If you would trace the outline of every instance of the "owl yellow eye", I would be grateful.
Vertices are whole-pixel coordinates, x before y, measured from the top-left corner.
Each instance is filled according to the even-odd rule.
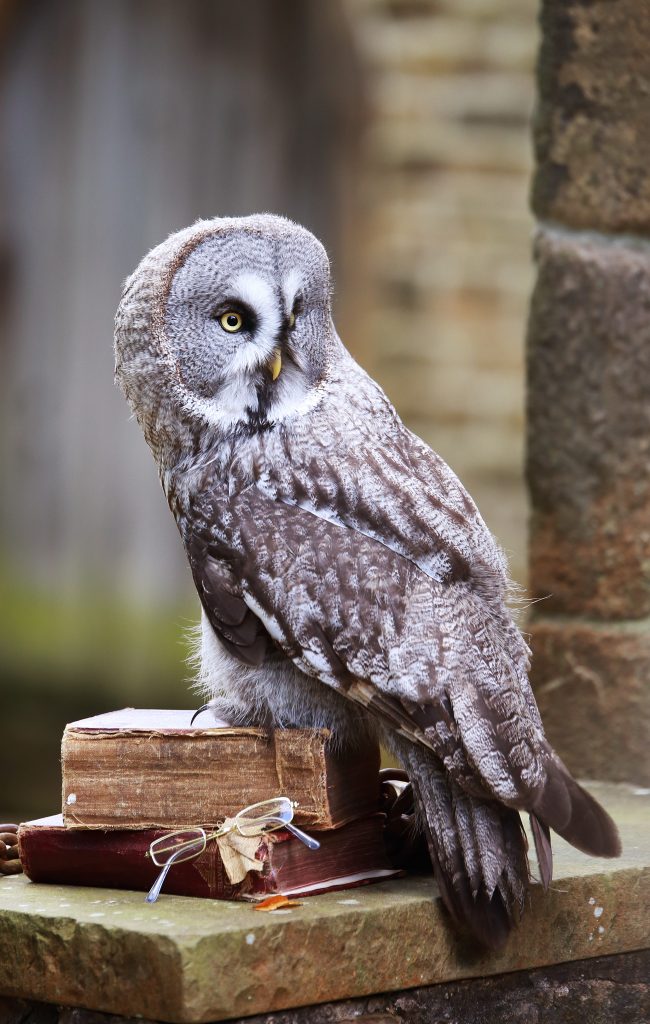
[[[293,312],[289,314],[288,325],[289,329],[291,329],[295,326],[296,318],[295,314]]]
[[[243,320],[240,314],[234,311],[228,311],[220,316],[219,321],[224,330],[230,333],[238,332],[243,327]]]

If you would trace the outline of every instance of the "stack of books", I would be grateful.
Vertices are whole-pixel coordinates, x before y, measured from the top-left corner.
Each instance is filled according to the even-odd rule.
[[[396,875],[388,859],[383,838],[385,817],[379,811],[379,748],[367,742],[351,753],[339,754],[329,746],[327,730],[233,728],[223,723],[192,727],[191,712],[127,709],[71,723],[66,727],[62,741],[63,813],[22,824],[17,835],[24,873],[34,881],[149,891],[170,853],[184,847],[164,878],[164,893],[220,899],[259,899],[276,893],[299,896],[352,887]],[[238,818],[244,808],[263,802],[262,819],[278,797],[285,797],[286,818],[257,824],[256,811]],[[244,852],[233,870],[231,851],[214,837],[225,819],[240,822],[233,828],[235,860]],[[311,848],[296,833],[302,830],[318,841],[318,849]]]

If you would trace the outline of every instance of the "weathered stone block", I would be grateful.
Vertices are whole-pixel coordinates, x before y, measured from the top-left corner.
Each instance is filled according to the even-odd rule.
[[[641,1024],[650,1018],[650,952],[642,952],[559,965],[549,969],[511,973],[500,977],[437,985],[405,992],[249,1018],[249,1024],[494,1024],[499,1021],[514,1024],[585,1024]],[[113,1024],[113,1021],[82,1018],[59,1024]]]
[[[543,1024],[605,1024],[643,1024],[650,1014],[650,950],[560,964],[547,968],[509,973],[496,977],[446,983],[387,994],[241,1018],[232,1024],[401,1024],[491,1024],[495,1021]],[[78,1008],[58,1007],[48,1004],[0,999],[0,1024],[156,1024],[151,1021]]]
[[[541,18],[543,37],[538,67],[539,99],[535,127],[537,168],[533,188],[533,208],[540,218],[575,226],[644,233],[650,232],[650,177],[646,171],[650,163],[650,65],[647,42],[650,37],[650,5],[632,0],[592,0],[544,0]]]
[[[588,235],[543,229],[537,239],[538,277],[532,300],[528,339],[528,443],[527,474],[532,502],[530,587],[535,597],[544,597],[544,612],[584,614],[599,618],[637,619],[650,615],[650,312],[650,245],[628,240],[615,241]]]
[[[495,1021],[543,1024],[604,1024],[643,1024],[650,1014],[650,950],[561,964],[548,968],[508,973],[497,977],[439,984],[400,992],[264,1014],[260,1016],[242,1018],[232,1024],[444,1024],[491,1024]],[[57,1008],[49,1004],[16,1002],[13,1014],[6,1019],[1,1016],[3,1005],[9,1006],[9,1001],[0,1000],[0,1021],[4,1024],[156,1024],[141,1019],[76,1008]]]
[[[650,785],[650,717],[648,713],[650,694],[650,623],[606,625],[541,618],[531,625],[532,663],[532,683],[549,740],[572,771],[582,777],[626,781],[644,786]]]

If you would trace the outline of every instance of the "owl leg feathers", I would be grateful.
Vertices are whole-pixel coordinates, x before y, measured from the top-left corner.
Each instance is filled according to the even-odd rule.
[[[450,777],[434,754],[393,733],[390,737],[390,747],[401,761],[411,780],[425,831],[435,876],[444,903],[455,921],[474,935],[483,944],[497,949],[504,943],[523,906],[529,880],[526,840],[518,813],[497,803],[468,795]]]

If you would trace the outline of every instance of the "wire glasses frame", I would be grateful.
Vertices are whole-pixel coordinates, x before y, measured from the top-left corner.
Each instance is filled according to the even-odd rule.
[[[163,835],[151,843],[147,854],[156,866],[162,869],[146,897],[146,902],[152,903],[157,900],[168,873],[173,865],[201,856],[209,841],[235,831],[245,837],[252,837],[280,829],[285,828],[312,850],[318,850],[321,844],[292,823],[296,805],[287,797],[280,796],[245,807],[225,823],[210,832],[200,828],[178,830]]]

